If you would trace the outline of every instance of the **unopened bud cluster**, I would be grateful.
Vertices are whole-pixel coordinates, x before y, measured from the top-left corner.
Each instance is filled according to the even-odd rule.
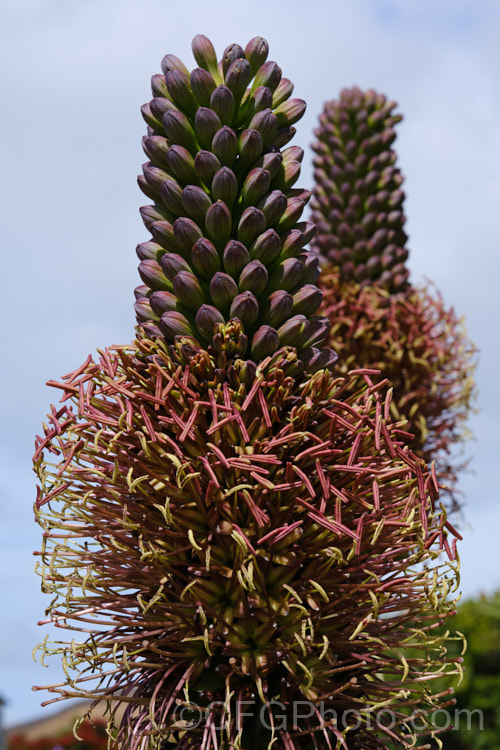
[[[259,361],[284,346],[296,347],[307,369],[329,366],[335,359],[333,351],[317,349],[329,334],[328,319],[315,315],[323,296],[315,284],[319,276],[318,257],[304,248],[316,232],[313,224],[299,221],[311,193],[294,187],[299,176],[303,150],[295,146],[281,150],[295,134],[294,123],[304,114],[305,102],[291,97],[293,86],[275,62],[267,61],[268,45],[260,36],[251,40],[244,49],[235,43],[227,47],[219,63],[210,39],[198,34],[191,45],[198,67],[190,72],[178,58],[168,54],[162,61],[163,73],[152,77],[153,100],[141,109],[149,128],[142,144],[149,160],[144,166],[138,185],[155,203],[140,210],[153,239],[138,246],[139,270],[143,283],[136,291],[136,315],[147,335],[173,343],[176,336],[190,336],[207,347],[230,320],[239,320],[244,332],[242,355]]]
[[[397,104],[371,89],[365,92],[356,87],[342,90],[338,100],[327,102],[315,133],[318,139],[312,146],[317,155],[314,161],[315,187],[311,204],[313,209],[312,218],[319,230],[314,242],[314,249],[325,258],[326,265],[338,271],[343,279],[356,281],[362,284],[379,285],[394,293],[402,290],[407,286],[408,271],[404,264],[409,254],[406,246],[407,236],[404,230],[405,218],[402,208],[405,195],[401,189],[403,177],[396,163],[396,152],[391,148],[396,136],[394,127],[403,117],[393,112]]]

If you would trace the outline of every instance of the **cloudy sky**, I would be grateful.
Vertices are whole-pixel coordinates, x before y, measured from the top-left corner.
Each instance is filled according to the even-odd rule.
[[[132,289],[138,282],[134,246],[147,238],[137,211],[143,200],[135,182],[143,157],[139,141],[145,129],[138,107],[149,98],[149,80],[166,52],[174,52],[193,68],[189,42],[197,32],[210,35],[219,53],[232,41],[243,45],[257,33],[269,39],[271,57],[296,84],[295,95],[308,100],[308,111],[298,127],[295,143],[307,148],[301,185],[310,185],[312,129],[325,100],[336,97],[342,86],[375,87],[398,101],[406,118],[399,128],[397,146],[405,178],[413,281],[428,276],[436,282],[448,304],[466,317],[469,333],[481,351],[478,409],[471,425],[477,439],[469,447],[474,473],[463,477],[467,537],[461,547],[464,594],[468,596],[500,586],[497,557],[500,514],[498,479],[500,452],[498,447],[499,297],[500,90],[499,61],[500,6],[496,0],[256,0],[245,2],[193,0],[3,0],[0,12],[1,50],[0,188],[2,207],[2,366],[0,370],[2,407],[0,580],[2,585],[0,656],[0,693],[7,701],[5,716],[8,725],[40,715],[41,693],[31,693],[31,685],[59,680],[57,665],[45,669],[32,661],[31,650],[44,636],[36,624],[47,604],[33,570],[32,550],[39,548],[41,534],[33,522],[34,479],[30,461],[34,437],[52,400],[58,398],[43,383],[77,367],[95,348],[130,341],[133,336]]]

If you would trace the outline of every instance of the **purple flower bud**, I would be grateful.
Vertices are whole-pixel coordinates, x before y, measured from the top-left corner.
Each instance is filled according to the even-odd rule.
[[[144,206],[139,209],[142,219],[147,229],[149,230],[154,222],[161,221],[168,221],[172,215],[167,209],[158,205],[153,206],[149,205],[148,206]]]
[[[300,260],[296,258],[288,258],[280,263],[272,275],[270,281],[270,287],[274,289],[283,289],[287,291],[293,291],[300,284],[303,272],[303,266]]]
[[[193,336],[193,330],[187,318],[182,314],[176,311],[167,311],[161,316],[158,326],[168,342],[172,342],[177,335],[182,336]]]
[[[233,62],[239,59],[245,58],[245,53],[242,47],[239,44],[233,43],[228,45],[224,51],[222,58],[222,70],[225,77],[230,67]]]
[[[178,111],[174,103],[169,98],[159,97],[151,100],[150,105],[151,112],[155,119],[161,123],[164,115],[169,111]]]
[[[195,129],[196,135],[201,146],[206,149],[210,149],[214,135],[222,127],[222,123],[218,115],[211,108],[201,107],[197,111],[195,117]]]
[[[230,311],[230,318],[236,318],[240,320],[246,328],[251,327],[257,320],[259,312],[259,306],[256,298],[250,291],[246,291],[237,295],[232,301]]]
[[[262,135],[264,145],[268,144],[273,140],[277,133],[278,129],[278,120],[271,109],[266,109],[254,114],[248,128],[256,130]]]
[[[233,278],[225,273],[217,272],[213,277],[210,283],[210,294],[213,301],[217,308],[223,311],[227,310],[235,296],[238,294],[238,288]]]
[[[161,257],[160,262],[161,267],[165,275],[169,281],[173,281],[176,276],[181,270],[190,271],[191,269],[189,265],[183,257],[175,253],[169,253],[167,252]]]
[[[279,129],[269,145],[274,147],[280,149],[292,140],[296,133],[296,129],[292,126]]]
[[[192,39],[192,49],[193,55],[198,65],[202,68],[208,71],[213,75],[216,75],[218,69],[216,52],[210,39],[204,35],[198,34]]]
[[[243,112],[247,121],[253,117],[258,112],[268,109],[272,109],[273,103],[273,95],[271,90],[265,86],[259,86],[254,90],[249,98],[245,103],[243,108]]]
[[[335,366],[339,358],[333,349],[320,349],[313,347],[302,350],[300,354],[301,358],[304,363],[307,372],[312,373],[324,369],[330,370],[331,371],[335,369]]]
[[[166,86],[165,76],[161,74],[154,74],[151,78],[151,86],[152,92],[154,97],[164,97],[164,98],[169,96],[167,87]]]
[[[311,222],[299,222],[296,226],[297,230],[298,229],[304,234],[305,240],[304,244],[309,243],[315,236],[317,232],[317,228],[315,224]]]
[[[141,284],[134,289],[134,295],[136,300],[137,300],[148,295],[150,291],[150,288],[144,284]]]
[[[292,198],[287,201],[287,206],[276,226],[276,230],[280,233],[284,232],[294,227],[298,221],[304,209],[305,205],[304,201],[297,198]]]
[[[279,256],[281,249],[281,242],[280,237],[275,230],[271,228],[260,234],[250,248],[250,257],[253,259],[260,260],[264,265],[268,266]]]
[[[186,112],[191,116],[194,116],[197,109],[197,104],[190,88],[189,73],[178,70],[173,70],[166,73],[165,78],[167,87],[172,99],[177,106]]]
[[[163,182],[160,192],[160,196],[163,202],[169,211],[176,216],[182,215],[184,211],[182,204],[182,189],[176,181],[171,179],[168,179]]]
[[[220,85],[212,92],[210,100],[210,107],[219,117],[222,123],[229,126],[231,125],[235,108],[235,102],[234,97],[230,89],[224,85]]]
[[[239,286],[240,291],[251,291],[257,298],[262,293],[267,285],[268,279],[268,273],[266,267],[258,260],[253,260],[244,267],[240,275],[238,286]]]
[[[143,150],[151,161],[155,166],[164,167],[166,155],[168,148],[168,144],[166,138],[156,135],[154,136],[145,136],[142,140]]]
[[[279,336],[281,346],[292,346],[299,348],[306,342],[310,334],[311,325],[305,315],[298,314],[290,318],[279,328],[277,332]]]
[[[309,317],[317,311],[321,304],[323,293],[319,288],[311,284],[306,284],[293,295],[293,309],[292,311],[294,315],[301,314],[305,315]]]
[[[309,321],[311,327],[309,336],[303,345],[307,347],[311,347],[323,343],[330,333],[331,325],[329,320],[327,317],[319,316],[312,316]]]
[[[144,322],[152,320],[158,320],[158,316],[154,313],[151,307],[149,299],[144,297],[137,300],[134,305],[134,308],[138,322]]]
[[[239,157],[243,167],[253,164],[260,156],[264,146],[262,136],[258,131],[248,129],[243,131],[239,137],[238,148]]]
[[[281,104],[273,110],[278,120],[278,126],[280,128],[292,125],[298,121],[303,115],[306,109],[306,102],[303,100],[293,98]]]
[[[278,177],[274,184],[287,193],[297,181],[300,175],[301,169],[301,165],[299,161],[292,161],[282,165],[279,176]]]
[[[147,259],[140,262],[138,269],[142,280],[151,290],[171,290],[172,286],[163,272],[161,267],[157,261]]]
[[[163,130],[162,125],[161,118],[159,119],[154,116],[152,112],[150,104],[149,103],[141,106],[141,113],[143,118],[149,127],[154,131],[158,133],[162,134]]]
[[[278,334],[276,330],[270,326],[266,325],[262,325],[253,336],[251,348],[252,355],[255,361],[260,361],[271,355],[279,348],[280,342]]]
[[[267,193],[270,187],[271,177],[269,171],[259,168],[255,168],[249,172],[244,182],[242,190],[243,204],[245,206],[255,206]]]
[[[281,289],[274,292],[270,295],[265,307],[263,318],[274,327],[280,326],[283,322],[289,318],[292,312],[293,304],[293,299],[291,295],[284,290]]]
[[[142,330],[145,334],[150,340],[154,340],[156,338],[161,338],[162,334],[158,326],[151,322],[148,322],[141,324]]]
[[[137,257],[141,260],[152,259],[158,261],[159,257],[163,254],[164,250],[160,245],[152,241],[148,241],[137,245],[136,250]]]
[[[197,310],[203,304],[204,298],[203,291],[197,278],[192,272],[183,270],[176,275],[173,281],[173,289],[174,293],[178,298],[180,302],[190,309]]]
[[[245,48],[245,56],[250,64],[253,76],[265,62],[267,58],[269,49],[267,41],[263,38],[259,36],[256,36],[249,41]]]
[[[283,162],[285,165],[295,161],[302,162],[304,155],[304,150],[298,146],[291,146],[283,151],[282,155],[283,159]]]
[[[299,229],[291,229],[281,235],[281,259],[283,260],[290,257],[297,257],[302,251],[303,246],[307,243],[304,235]]]
[[[214,200],[221,200],[230,208],[231,208],[238,194],[238,184],[237,179],[233,171],[227,167],[223,167],[214,175],[211,187],[212,196]]]
[[[163,170],[148,163],[143,166],[144,177],[149,187],[153,189],[156,194],[159,195],[163,183],[171,177]]]
[[[238,276],[245,265],[249,264],[250,258],[247,248],[242,243],[235,240],[230,240],[224,249],[223,260],[225,271],[234,277]]]
[[[220,270],[220,260],[216,249],[212,243],[207,239],[202,237],[193,245],[191,253],[191,258],[193,266],[200,275],[207,279],[211,279],[214,274]]]
[[[206,192],[198,186],[188,185],[182,190],[182,204],[187,214],[198,223],[203,224],[206,214],[212,203]]]
[[[163,127],[166,135],[170,143],[182,146],[194,155],[198,149],[195,134],[189,120],[182,112],[170,110],[163,117]]]
[[[173,231],[175,239],[178,245],[184,252],[189,254],[193,246],[202,235],[200,227],[192,220],[186,217],[180,217],[173,223]]]
[[[218,200],[208,209],[205,219],[205,225],[208,236],[218,248],[222,248],[226,244],[230,237],[231,232],[232,216],[230,211],[223,201]]]
[[[191,72],[190,79],[191,88],[194,96],[200,106],[205,107],[209,107],[211,94],[216,87],[216,84],[211,74],[206,70],[200,67],[201,68],[196,68]]]
[[[195,170],[198,177],[205,185],[210,186],[215,175],[222,165],[217,157],[209,151],[205,150],[200,150],[196,155],[194,163]]]
[[[196,326],[200,334],[206,341],[211,342],[214,332],[214,327],[218,324],[224,323],[224,317],[218,309],[210,305],[203,304],[198,311],[196,315]]]
[[[196,183],[197,177],[194,167],[194,161],[193,157],[187,149],[179,145],[174,145],[169,148],[166,157],[167,169],[177,178],[183,182],[189,184]]]
[[[266,228],[265,217],[262,211],[254,207],[245,208],[238,225],[238,238],[245,246],[249,247],[258,235],[265,231]]]
[[[217,157],[223,165],[231,167],[235,159],[238,152],[238,142],[236,134],[232,129],[225,125],[215,134],[212,143],[212,151]]]
[[[282,78],[274,92],[272,106],[274,108],[279,106],[290,97],[293,92],[294,88],[294,84],[290,80],[286,78]]]
[[[264,214],[266,221],[266,226],[269,227],[276,224],[286,209],[288,204],[286,196],[279,190],[274,190],[258,204],[258,207]]]
[[[166,250],[172,252],[178,252],[179,248],[173,230],[173,225],[166,221],[156,221],[151,224],[150,229],[153,236],[154,240]]]
[[[252,73],[250,65],[245,59],[236,59],[230,65],[225,75],[225,84],[232,92],[236,103],[240,101],[252,77]]]
[[[282,162],[282,154],[278,151],[273,151],[264,154],[255,162],[254,167],[264,169],[270,173],[272,180],[277,175],[280,169]]]
[[[161,65],[162,70],[165,75],[171,71],[177,70],[182,72],[186,75],[188,75],[188,70],[182,61],[178,57],[173,54],[166,54],[162,60]]]
[[[302,263],[303,269],[301,282],[304,284],[316,284],[320,276],[319,257],[310,251],[308,251],[299,255],[299,259]]]
[[[259,68],[255,76],[254,83],[254,88],[261,86],[266,86],[273,91],[277,88],[281,80],[282,72],[279,66],[274,61],[267,61]]]
[[[177,309],[178,303],[177,297],[171,292],[167,291],[154,291],[149,298],[152,310],[154,311],[156,315],[161,316],[165,312],[170,311],[174,311]]]

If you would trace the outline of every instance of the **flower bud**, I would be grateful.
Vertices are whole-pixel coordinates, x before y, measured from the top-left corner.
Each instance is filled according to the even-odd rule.
[[[149,230],[154,222],[161,221],[168,221],[171,214],[165,207],[157,205],[150,206],[144,206],[139,209],[142,219],[147,229]]]
[[[254,114],[248,128],[256,130],[262,135],[264,145],[268,144],[273,140],[277,133],[278,129],[278,120],[271,109],[266,109]]]
[[[151,290],[171,290],[172,286],[163,272],[161,267],[157,261],[148,259],[140,262],[138,269],[142,280]]]
[[[159,119],[154,116],[152,112],[150,104],[149,103],[141,106],[141,113],[143,118],[149,127],[154,131],[158,133],[163,133],[161,118]]]
[[[274,289],[283,289],[287,291],[293,291],[300,284],[303,272],[303,266],[300,260],[296,258],[288,258],[280,263],[272,275],[270,281],[270,287]]]
[[[319,370],[326,369],[331,371],[335,369],[335,366],[338,360],[338,357],[335,351],[331,349],[320,349],[313,347],[302,350],[300,354],[302,360],[308,373],[313,373]]]
[[[224,125],[215,135],[212,142],[212,151],[217,157],[223,165],[231,167],[235,159],[238,152],[238,141],[235,132],[230,128]]]
[[[279,337],[275,329],[267,325],[262,325],[253,336],[251,348],[251,352],[253,357],[256,361],[260,361],[271,355],[279,348],[280,342]]]
[[[158,320],[158,316],[154,313],[151,307],[149,299],[145,297],[141,297],[134,304],[134,308],[138,322],[144,322],[152,320]]]
[[[149,287],[144,284],[142,284],[134,288],[134,296],[137,301],[143,297],[146,297],[150,292],[150,291]]]
[[[182,189],[176,181],[171,179],[168,179],[163,182],[160,192],[160,196],[163,202],[169,211],[176,216],[182,215],[184,211],[182,204]]]
[[[223,201],[218,200],[208,209],[205,219],[205,225],[208,236],[218,248],[222,248],[226,244],[230,237],[231,232],[232,218],[231,212]]]
[[[244,267],[240,275],[238,286],[240,291],[251,291],[257,298],[263,292],[267,285],[268,279],[268,273],[265,265],[258,260],[253,260]]]
[[[190,309],[197,310],[203,304],[204,298],[203,291],[197,277],[190,271],[183,270],[177,274],[173,281],[173,291],[180,301],[183,304]]]
[[[283,163],[280,169],[279,175],[275,179],[274,185],[285,192],[289,191],[299,178],[301,170],[301,165],[299,161],[291,161],[293,162]]]
[[[302,284],[315,284],[319,280],[320,274],[319,257],[310,251],[308,251],[299,255],[299,259],[302,263],[303,269],[301,280]]]
[[[178,70],[171,70],[165,76],[166,84],[171,97],[174,102],[178,107],[187,112],[190,116],[194,116],[197,109],[197,104],[191,91],[189,79],[189,74]]]
[[[202,276],[207,279],[211,279],[216,272],[220,270],[220,260],[216,249],[212,243],[207,239],[203,237],[196,241],[191,250],[191,256],[192,264],[196,271]]]
[[[224,85],[220,85],[212,92],[210,100],[210,107],[219,117],[222,123],[229,126],[231,125],[234,113],[235,105],[234,97],[230,89]]]
[[[240,45],[236,43],[232,43],[226,47],[223,53],[221,62],[222,64],[222,70],[225,77],[232,63],[237,60],[245,58],[245,53],[243,49]]]
[[[281,251],[280,256],[282,260],[291,257],[297,257],[302,251],[302,249],[306,242],[304,234],[299,229],[291,229],[281,235]]]
[[[292,126],[288,127],[285,127],[278,130],[270,145],[274,148],[280,149],[284,146],[291,140],[292,140],[296,133],[296,129]]]
[[[189,271],[191,270],[189,265],[183,257],[175,253],[169,253],[167,252],[161,257],[160,262],[161,267],[165,275],[169,281],[173,281],[177,274],[182,270]]]
[[[155,241],[165,249],[171,252],[178,252],[179,248],[173,231],[173,227],[171,223],[166,221],[156,221],[151,224],[150,229],[151,232]]]
[[[311,284],[306,284],[293,295],[293,306],[292,311],[294,315],[301,314],[310,317],[317,311],[321,304],[323,294],[319,288]]]
[[[259,311],[259,307],[256,297],[249,291],[244,291],[236,296],[231,303],[230,314],[229,312],[230,318],[238,318],[247,329],[254,324],[258,317]]]
[[[259,68],[255,76],[253,88],[260,86],[265,86],[269,88],[274,92],[280,82],[282,76],[282,72],[279,66],[274,61],[267,61]]]
[[[267,41],[262,37],[256,36],[249,41],[245,48],[245,56],[250,64],[253,76],[265,62],[267,58],[269,49]]]
[[[301,99],[289,99],[274,109],[275,116],[277,117],[278,125],[280,128],[292,125],[298,121],[303,115],[306,109],[306,102]]]
[[[142,140],[143,149],[148,157],[155,166],[163,167],[165,164],[166,155],[168,148],[168,144],[166,138],[156,135],[154,136],[145,136]]]
[[[292,146],[285,149],[282,153],[283,161],[284,165],[297,161],[300,163],[303,161],[304,151],[301,147],[297,146]]]
[[[213,277],[210,283],[210,294],[213,302],[220,310],[224,311],[228,309],[233,299],[238,293],[238,289],[236,283],[232,277],[225,273],[221,272],[217,272]]]
[[[250,246],[256,237],[266,229],[265,217],[262,211],[254,207],[245,208],[238,225],[238,238],[246,247]]]
[[[212,203],[206,192],[198,186],[188,185],[182,190],[182,204],[187,214],[198,223],[203,224],[206,214]]]
[[[250,248],[250,257],[253,259],[260,260],[264,265],[268,266],[279,256],[281,249],[281,242],[280,237],[275,230],[271,228],[260,234]]]
[[[224,324],[224,317],[218,309],[210,305],[202,304],[196,315],[196,326],[200,334],[206,341],[211,342],[214,332],[214,327],[218,324]]]
[[[184,252],[189,254],[193,246],[202,235],[200,227],[192,220],[186,217],[180,217],[173,223],[173,231],[175,239],[178,245]]]
[[[258,112],[268,109],[272,109],[273,103],[273,95],[270,89],[264,86],[260,86],[255,89],[247,100],[241,110],[240,116],[241,120],[245,120],[247,122]]]
[[[227,167],[223,167],[217,171],[212,180],[211,189],[212,196],[214,200],[221,200],[230,208],[231,208],[238,194],[238,184],[237,179],[233,171]]]
[[[193,70],[190,75],[190,83],[193,94],[199,106],[204,107],[209,107],[211,94],[216,87],[216,84],[211,74],[206,70],[200,67]]]
[[[192,41],[192,49],[193,55],[198,65],[202,68],[210,72],[212,76],[216,77],[218,73],[217,55],[212,43],[208,37],[199,34],[196,35]]]
[[[193,331],[191,325],[184,315],[176,311],[166,311],[160,318],[158,325],[161,331],[167,340],[168,341],[173,341],[176,336],[193,336]]]
[[[143,169],[144,177],[149,187],[153,189],[158,196],[159,194],[163,183],[171,177],[163,170],[148,163],[148,164],[143,165]]]
[[[164,251],[161,245],[155,242],[149,241],[137,245],[136,250],[137,257],[141,260],[152,259],[157,261],[161,255]]]
[[[286,209],[288,204],[286,196],[280,190],[274,190],[269,194],[258,204],[258,208],[263,211],[266,221],[266,226],[269,227],[276,224]]]
[[[171,71],[179,71],[185,74],[186,76],[189,75],[189,71],[184,64],[176,55],[172,54],[168,54],[164,56],[161,62],[161,67],[163,72],[165,76]]]
[[[243,204],[245,206],[255,206],[268,192],[270,186],[271,178],[269,171],[259,168],[250,170],[244,182],[242,190]]]
[[[265,307],[263,319],[274,327],[278,327],[289,318],[292,312],[293,304],[293,299],[291,295],[284,290],[281,289],[274,292],[270,295]]]
[[[154,74],[151,78],[151,86],[152,92],[154,97],[160,97],[167,98],[169,97],[168,90],[166,86],[165,76],[161,74]]]
[[[317,232],[317,228],[315,224],[311,222],[299,222],[295,227],[300,230],[304,235],[305,240],[304,245],[310,242],[315,236]]]
[[[266,170],[270,173],[272,181],[278,173],[278,172],[282,163],[282,154],[278,151],[273,151],[264,154],[255,162],[254,167],[257,168],[261,168]]]
[[[171,144],[176,144],[182,146],[194,155],[198,149],[195,134],[189,120],[182,112],[171,110],[164,114],[162,122],[165,133]]]
[[[292,198],[287,201],[287,206],[276,226],[276,230],[280,233],[284,232],[294,227],[303,212],[305,205],[304,201],[297,198]]]
[[[137,179],[137,184],[138,182],[139,187],[144,194],[153,201],[157,203],[158,197],[158,190],[150,186],[145,179],[143,175],[139,175]]]
[[[156,315],[161,316],[164,312],[176,310],[179,303],[177,297],[172,292],[166,291],[154,291],[149,298],[152,310],[154,311]]]
[[[161,123],[164,115],[169,111],[178,111],[174,103],[169,98],[159,97],[157,98],[153,98],[150,103],[151,112],[155,119]],[[160,132],[162,129],[160,127]]]
[[[141,328],[144,333],[150,340],[154,340],[156,338],[161,338],[162,334],[160,328],[155,324],[151,322],[146,322],[141,324]]]
[[[293,346],[299,349],[309,337],[311,328],[310,323],[306,316],[299,314],[288,319],[283,325],[279,327],[277,331],[280,341],[280,346]]]
[[[309,319],[310,325],[310,334],[303,346],[310,347],[323,343],[330,333],[331,325],[329,319],[323,316],[314,316]]]
[[[200,150],[196,155],[194,162],[194,165],[197,176],[205,185],[210,186],[215,175],[222,165],[217,157],[209,151],[204,150]]]
[[[261,134],[256,130],[245,129],[239,137],[238,146],[238,152],[242,166],[245,168],[254,163],[260,156],[264,146]]]
[[[195,117],[195,129],[196,135],[201,146],[206,149],[210,149],[214,135],[222,127],[222,123],[219,117],[212,109],[205,107],[200,107],[197,111]]]
[[[241,271],[250,261],[250,257],[247,248],[242,243],[235,240],[230,240],[224,249],[223,260],[225,271],[233,277],[237,277]]]
[[[194,167],[194,161],[193,157],[187,149],[179,145],[172,145],[169,149],[166,155],[166,161],[168,170],[179,180],[187,184],[197,183],[197,176]]]
[[[279,83],[276,89],[274,90],[272,106],[273,108],[278,107],[291,96],[292,92],[293,94],[294,84],[290,80],[286,78],[282,78]]]

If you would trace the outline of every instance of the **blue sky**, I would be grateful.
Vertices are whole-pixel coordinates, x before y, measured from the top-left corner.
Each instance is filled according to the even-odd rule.
[[[7,699],[6,718],[8,725],[40,715],[41,693],[31,693],[31,685],[58,680],[59,670],[55,664],[46,670],[32,661],[31,650],[45,635],[35,625],[47,604],[33,570],[32,551],[40,546],[40,535],[32,514],[35,484],[30,461],[34,438],[52,401],[57,398],[43,383],[77,367],[96,348],[133,339],[132,288],[139,282],[134,246],[147,238],[137,210],[144,201],[135,183],[144,158],[139,141],[145,130],[138,107],[150,98],[149,80],[166,52],[173,52],[193,66],[189,43],[196,32],[210,35],[219,53],[233,40],[244,45],[255,34],[266,36],[272,57],[295,84],[295,95],[306,99],[309,105],[294,142],[306,149],[301,186],[311,185],[311,134],[325,100],[335,98],[342,86],[374,87],[398,101],[406,119],[399,127],[397,147],[406,182],[410,262],[414,282],[427,275],[437,283],[446,301],[466,317],[470,335],[480,349],[478,413],[470,423],[477,440],[469,445],[474,473],[464,476],[466,538],[462,546],[463,592],[468,596],[500,586],[497,557],[500,510],[497,474],[500,455],[496,431],[499,417],[498,368],[499,293],[500,91],[498,40],[500,6],[493,0],[309,0],[234,2],[136,0],[4,0],[0,15],[0,74],[4,115],[0,121],[0,183],[3,249],[1,279],[3,366],[0,371],[3,420],[0,483],[1,524],[0,535],[2,606],[0,649],[0,693]]]

